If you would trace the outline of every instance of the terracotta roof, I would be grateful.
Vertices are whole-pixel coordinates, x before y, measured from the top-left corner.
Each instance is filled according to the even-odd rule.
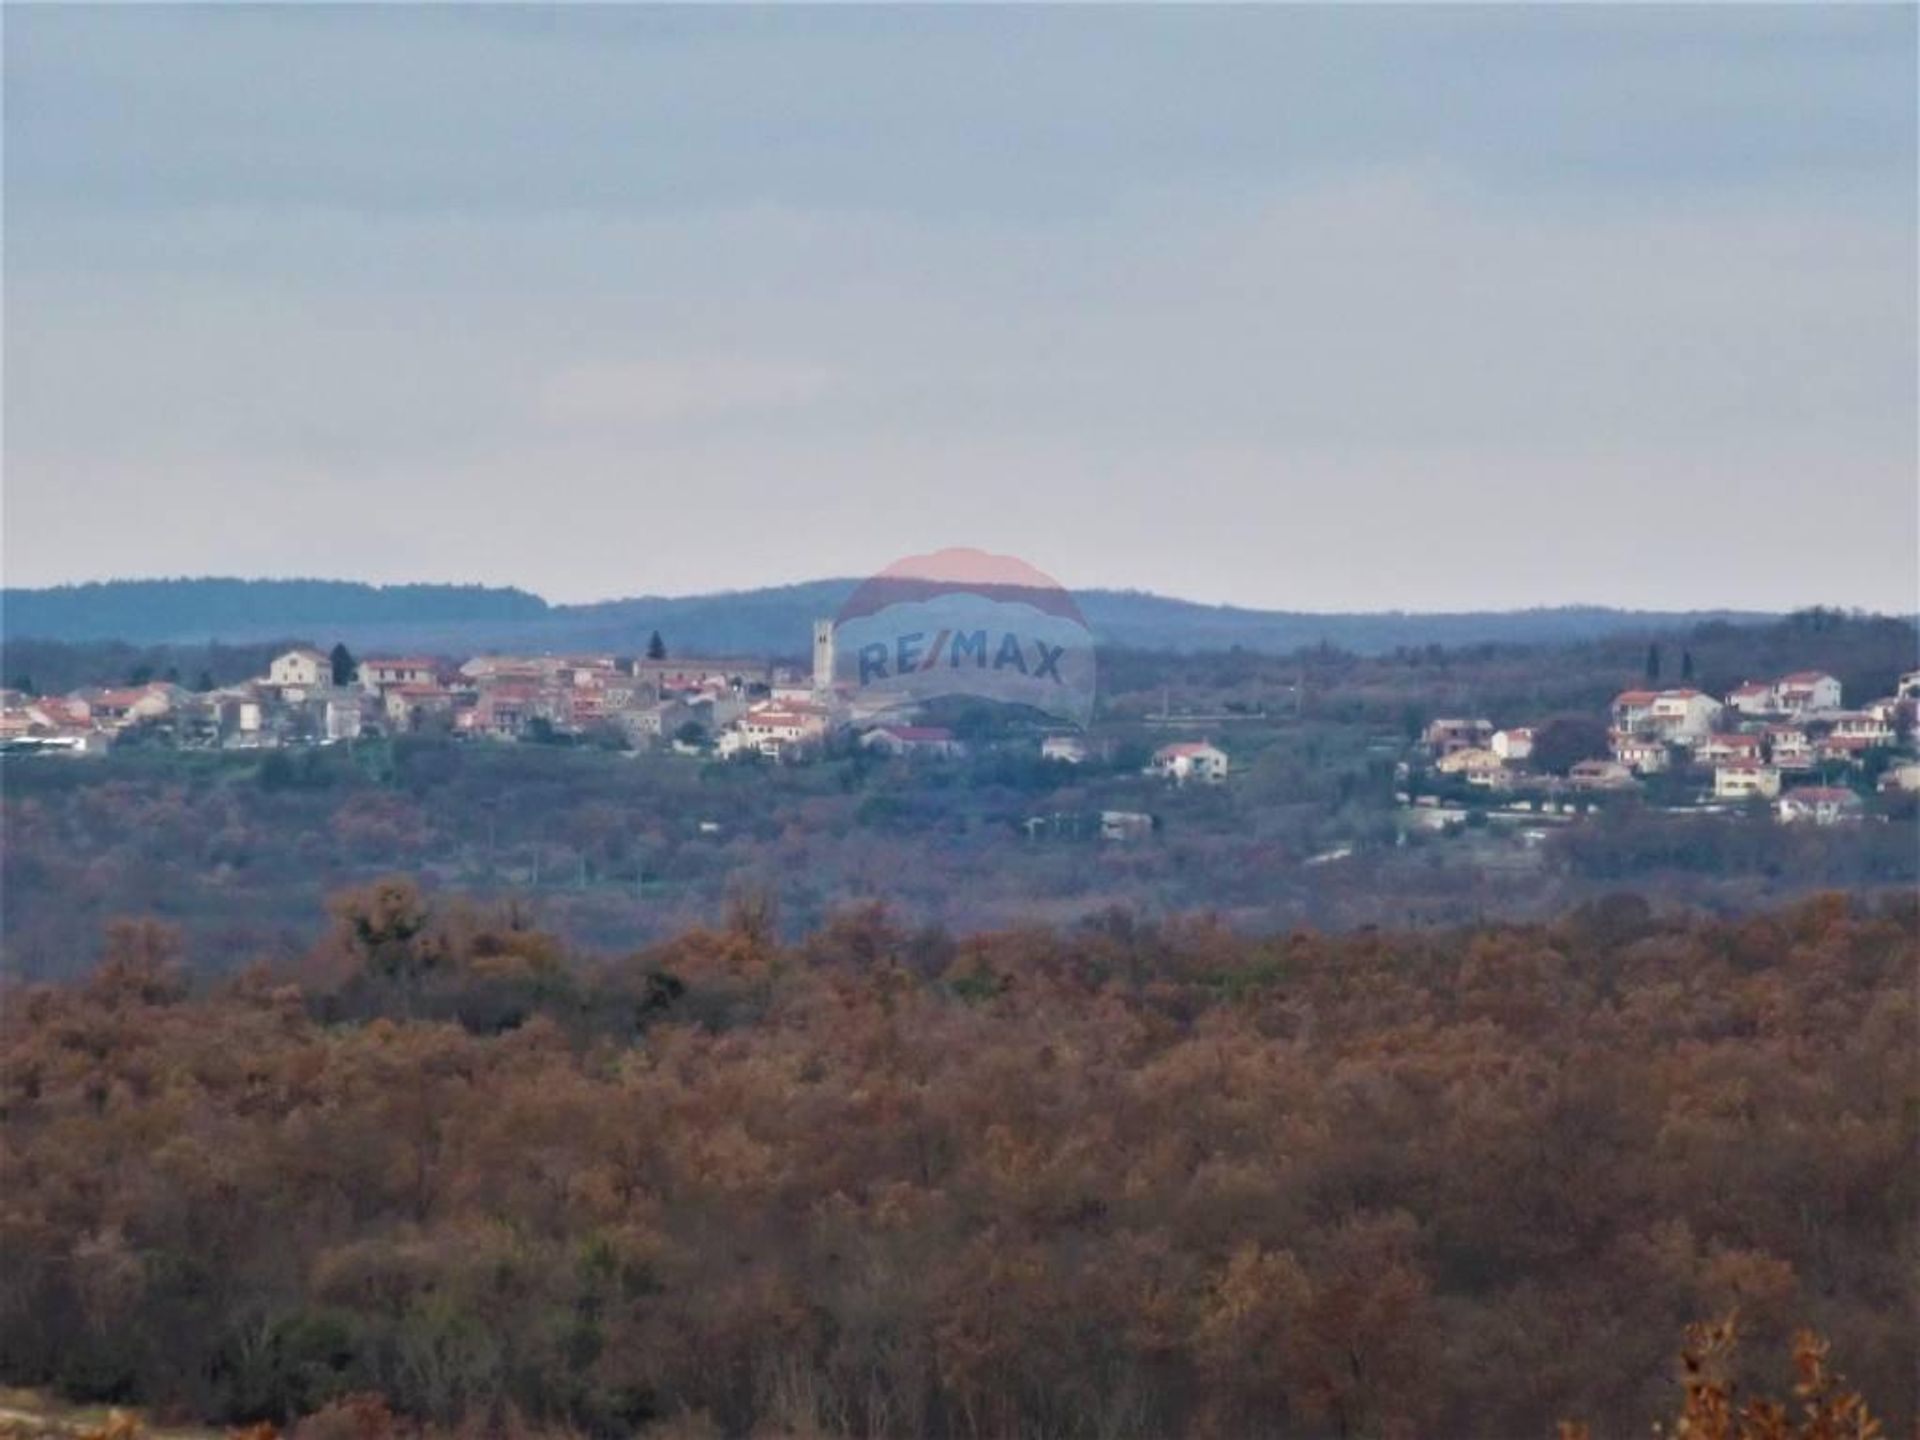
[[[1617,705],[1628,704],[1645,704],[1657,698],[1656,692],[1642,689],[1623,691],[1615,697],[1613,704]]]

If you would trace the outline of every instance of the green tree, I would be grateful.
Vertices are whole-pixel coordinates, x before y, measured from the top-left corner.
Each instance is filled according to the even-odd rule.
[[[1649,645],[1645,662],[1645,677],[1648,682],[1656,682],[1660,679],[1662,659],[1660,645],[1656,642]]]
[[[646,647],[646,655],[648,659],[657,661],[667,658],[667,651],[663,638],[656,629],[651,634]]]
[[[332,683],[336,686],[346,686],[352,684],[357,674],[357,663],[344,642],[338,642],[332,649],[330,656]]]
[[[1564,774],[1577,762],[1588,759],[1603,758],[1610,753],[1610,737],[1606,726],[1593,718],[1577,714],[1552,718],[1537,728],[1531,759],[1536,768],[1551,774]]]

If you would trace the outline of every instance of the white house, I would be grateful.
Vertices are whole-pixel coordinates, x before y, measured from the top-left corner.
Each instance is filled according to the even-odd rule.
[[[1090,750],[1085,740],[1080,735],[1064,734],[1044,737],[1040,749],[1040,759],[1078,765],[1090,759]]]
[[[1782,823],[1811,822],[1818,825],[1829,825],[1859,818],[1863,809],[1859,798],[1852,790],[1830,787],[1804,787],[1786,792],[1778,799],[1778,818]]]
[[[812,708],[764,706],[747,709],[721,736],[715,749],[723,758],[750,751],[772,758],[784,758],[799,748],[824,736],[827,725],[825,713]]]
[[[1667,741],[1656,736],[1650,737],[1615,734],[1611,739],[1611,748],[1614,760],[1637,774],[1662,773],[1669,768],[1671,757]]]
[[[1496,731],[1489,742],[1489,748],[1505,762],[1518,763],[1528,760],[1532,753],[1535,732],[1526,726]]]
[[[1226,753],[1206,742],[1179,742],[1162,747],[1154,753],[1147,773],[1179,783],[1194,779],[1213,784],[1224,781],[1228,773],[1229,763]]]
[[[315,649],[299,647],[274,658],[269,665],[268,683],[278,687],[303,690],[330,684],[332,677],[331,661],[327,655]]]
[[[1759,734],[1737,733],[1714,733],[1703,738],[1694,746],[1694,759],[1704,765],[1759,763],[1764,757],[1763,737]]]
[[[1774,799],[1780,794],[1781,782],[1779,771],[1773,767],[1749,762],[1734,762],[1718,766],[1715,771],[1714,794],[1717,799],[1746,800],[1756,797]]]
[[[1842,703],[1842,686],[1835,677],[1819,671],[1802,671],[1783,676],[1775,685],[1776,707],[1783,712],[1794,715],[1838,709]]]
[[[1613,728],[1628,733],[1636,732],[1647,723],[1653,704],[1658,697],[1658,692],[1642,689],[1632,689],[1616,695],[1610,705],[1610,714]]]
[[[1773,713],[1776,707],[1775,688],[1771,683],[1747,681],[1726,695],[1727,706],[1742,714],[1756,716]]]
[[[1920,762],[1909,761],[1891,766],[1881,775],[1879,787],[1882,792],[1920,792]]]
[[[1775,766],[1784,770],[1799,770],[1811,767],[1815,758],[1814,746],[1805,730],[1797,726],[1771,726],[1765,733],[1770,760]]]
[[[363,712],[360,698],[349,691],[328,697],[324,707],[324,727],[326,738],[330,741],[352,740],[359,737],[362,731]]]
[[[1895,742],[1894,730],[1888,719],[1868,711],[1854,712],[1839,712],[1826,717],[1831,723],[1831,735],[1836,738],[1864,742],[1867,747],[1890,746]]]
[[[173,708],[176,688],[163,683],[157,683],[127,688],[104,688],[85,692],[83,696],[92,724],[133,724],[143,720],[156,719],[169,713]]]
[[[1646,720],[1648,726],[1671,742],[1690,744],[1711,733],[1724,708],[1720,702],[1697,690],[1686,688],[1660,692],[1648,706]]]
[[[963,753],[964,747],[949,728],[939,727],[884,724],[867,731],[861,736],[860,743],[863,748],[897,757],[913,755],[952,757]]]
[[[373,657],[358,662],[358,679],[364,690],[378,692],[395,685],[431,685],[437,682],[437,670],[433,661],[420,657]]]
[[[1468,783],[1494,788],[1506,781],[1506,768],[1504,760],[1491,749],[1477,748],[1466,748],[1453,751],[1437,760],[1434,767],[1440,773],[1463,777]]]

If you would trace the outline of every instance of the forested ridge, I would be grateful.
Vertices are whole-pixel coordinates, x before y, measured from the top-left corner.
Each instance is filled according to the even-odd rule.
[[[684,646],[710,652],[791,655],[804,652],[812,621],[838,612],[860,580],[842,577],[681,596],[649,594],[582,604],[556,604],[518,588],[472,584],[371,584],[342,580],[181,577],[0,590],[0,641],[172,643],[255,642],[298,634],[406,649],[456,645],[638,650],[653,629],[664,629]],[[1695,624],[1769,619],[1762,613],[1730,611],[1637,611],[1590,604],[1508,611],[1315,613],[1206,604],[1137,590],[1083,589],[1075,597],[1102,644],[1220,651],[1236,646],[1279,653],[1324,642],[1374,654],[1402,645],[1555,642]]]
[[[1120,913],[1073,928],[967,936],[900,929],[881,908],[844,912],[799,944],[780,944],[766,903],[743,894],[728,920],[611,961],[572,954],[513,909],[434,901],[398,879],[336,897],[331,931],[295,971],[188,980],[169,929],[143,920],[117,924],[90,979],[8,992],[0,1054],[0,1379],[219,1421],[284,1422],[367,1393],[424,1422],[582,1432],[960,1436],[1547,1435],[1567,1416],[1606,1434],[1640,1434],[1668,1405],[1683,1325],[1738,1309],[1746,1364],[1769,1389],[1796,1326],[1821,1330],[1896,1435],[1913,1425],[1915,904],[1830,897],[1734,921],[1659,915],[1622,896],[1546,924],[1247,938],[1203,919],[1148,925]]]

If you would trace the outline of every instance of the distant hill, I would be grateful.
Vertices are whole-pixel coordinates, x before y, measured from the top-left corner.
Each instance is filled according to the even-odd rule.
[[[410,584],[382,585],[316,579],[250,580],[231,578],[110,580],[38,589],[0,590],[0,631],[7,639],[96,640],[181,643],[250,639],[378,624],[520,623],[548,613],[544,599],[519,589],[465,585]]]
[[[656,629],[678,653],[803,655],[812,620],[834,613],[859,582],[843,578],[757,589],[678,597],[647,596],[583,605],[554,605],[524,590],[472,585],[372,585],[346,581],[206,579],[112,581],[0,592],[0,639],[75,642],[115,640],[139,644],[237,644],[297,636],[325,645],[341,639],[357,650],[407,648],[457,654],[482,649],[639,651]],[[1104,645],[1181,650],[1247,649],[1279,654],[1322,643],[1363,654],[1407,646],[1553,642],[1668,630],[1714,620],[1748,622],[1776,618],[1757,611],[1635,611],[1586,606],[1500,612],[1323,614],[1212,606],[1131,590],[1076,591],[1080,608]]]

